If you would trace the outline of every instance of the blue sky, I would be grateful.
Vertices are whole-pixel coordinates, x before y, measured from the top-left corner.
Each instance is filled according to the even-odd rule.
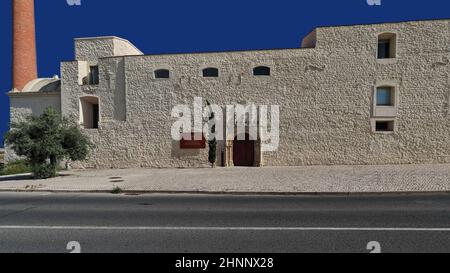
[[[81,6],[69,6],[65,0],[36,0],[36,21],[38,64],[39,77],[49,77],[59,73],[59,61],[73,59],[73,38],[78,37],[113,35],[128,39],[146,54],[164,53],[279,48],[298,47],[302,38],[316,26],[386,22],[425,19],[435,19],[450,18],[450,0],[381,0],[382,6],[369,6],[365,0],[224,0],[81,0]],[[1,0],[0,5],[0,91],[0,137],[7,130],[9,117],[7,92],[11,89],[11,0]]]

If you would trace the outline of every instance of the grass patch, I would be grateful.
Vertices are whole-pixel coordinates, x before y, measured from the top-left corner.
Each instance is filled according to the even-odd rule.
[[[0,176],[20,174],[29,173],[32,171],[31,168],[26,161],[22,160],[17,160],[17,161],[6,163],[8,164],[0,165]]]
[[[111,192],[113,194],[119,194],[123,192],[123,191],[120,187],[116,186],[115,186]]]

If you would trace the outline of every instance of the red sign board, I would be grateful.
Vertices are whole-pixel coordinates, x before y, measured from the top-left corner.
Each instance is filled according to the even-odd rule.
[[[189,134],[189,132],[187,135],[185,134],[182,135],[182,138],[180,142],[180,148],[183,149],[205,149],[206,147],[206,140],[203,134],[204,133],[193,133]],[[201,136],[201,140],[195,140],[200,138]]]

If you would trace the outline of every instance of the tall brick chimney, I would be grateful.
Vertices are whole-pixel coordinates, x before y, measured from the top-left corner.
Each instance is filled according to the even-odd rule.
[[[19,91],[21,91],[28,82],[37,78],[36,48],[35,35],[34,1],[35,0],[13,0],[13,87]]]

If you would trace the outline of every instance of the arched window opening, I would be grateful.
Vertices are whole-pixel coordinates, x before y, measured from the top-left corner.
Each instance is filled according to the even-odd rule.
[[[271,69],[269,67],[263,66],[258,66],[260,67],[255,67],[253,70],[253,75],[256,76],[270,76],[271,74]]]

